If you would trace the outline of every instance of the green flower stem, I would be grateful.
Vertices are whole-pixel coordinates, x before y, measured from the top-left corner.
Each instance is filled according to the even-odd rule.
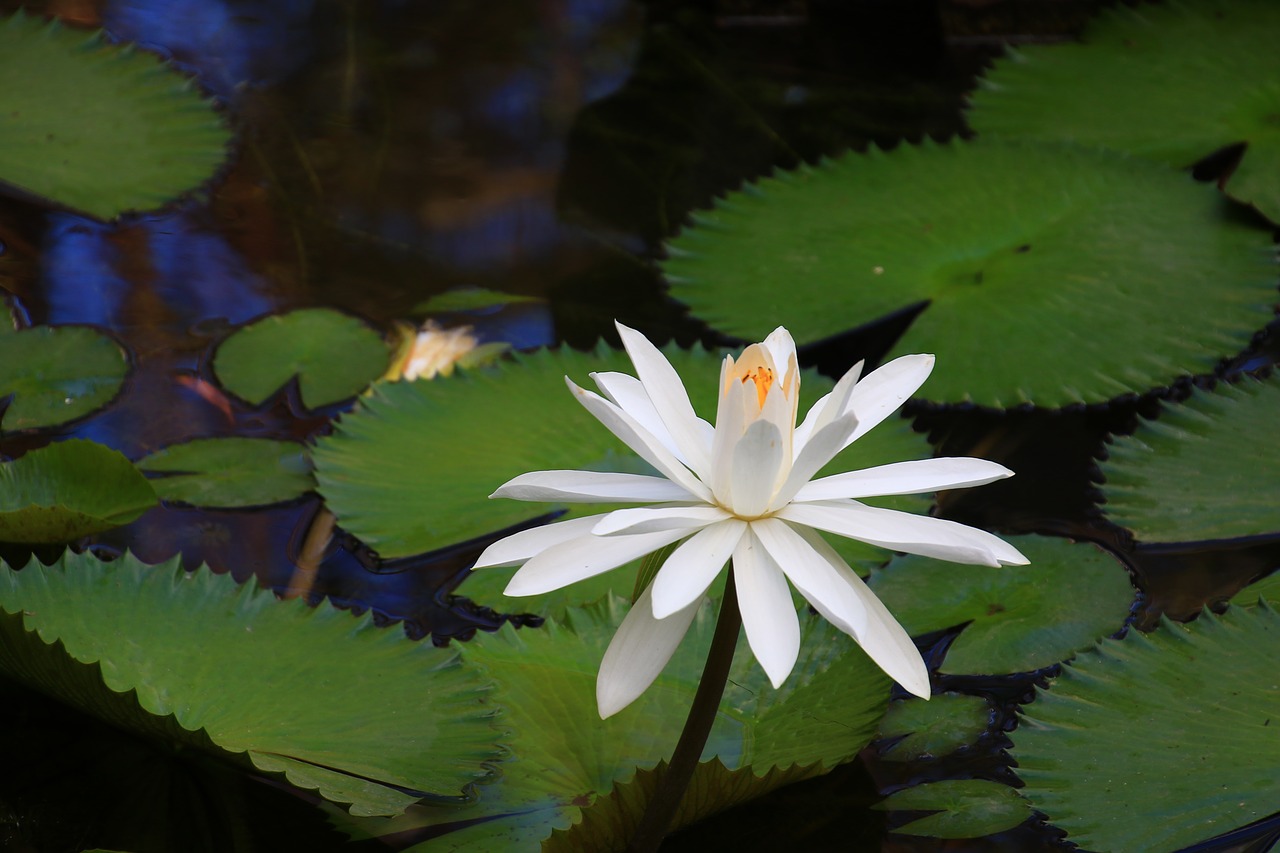
[[[701,679],[683,730],[670,762],[661,773],[660,781],[627,848],[628,853],[652,853],[658,849],[682,800],[706,743],[717,713],[731,666],[741,625],[741,616],[737,600],[734,574],[729,571],[715,630]]]

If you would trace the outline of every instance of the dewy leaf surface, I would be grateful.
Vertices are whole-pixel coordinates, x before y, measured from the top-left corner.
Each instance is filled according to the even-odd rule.
[[[1280,655],[1280,617],[1269,607],[1231,608],[1221,618],[1206,612],[1187,626],[1166,620],[1150,635],[1132,631],[1122,640],[1106,640],[1065,667],[1061,676],[1039,691],[1012,736],[1018,775],[1027,783],[1022,793],[1079,847],[1094,851],[1177,850],[1271,815],[1280,800],[1280,728],[1276,722],[1278,686],[1275,662]]]
[[[948,649],[940,670],[955,674],[1002,674],[1032,670],[1062,661],[1123,627],[1135,594],[1123,565],[1095,545],[1045,537],[1006,537],[1031,561],[1028,566],[989,567],[962,565],[916,556],[900,557],[872,576],[871,588],[912,636],[966,625]]]
[[[225,157],[231,136],[210,103],[201,97],[191,80],[172,71],[157,57],[132,48],[109,45],[99,32],[83,32],[20,13],[0,21],[0,79],[11,82],[0,89],[0,182],[105,220],[127,211],[157,208],[208,180]]]
[[[260,771],[281,772],[296,786],[313,789],[363,815],[395,815],[423,796],[458,797],[466,785],[487,778],[499,751],[485,679],[459,661],[458,652],[408,640],[401,631],[377,628],[367,614],[358,618],[326,605],[310,609],[300,600],[280,601],[272,594],[203,568],[188,574],[175,560],[149,567],[129,555],[107,564],[86,555],[68,554],[49,568],[34,562],[20,571],[0,566],[0,665],[6,673],[117,725],[190,743],[213,744],[231,753],[243,753]]]
[[[118,345],[104,334],[86,327],[67,326],[55,327],[44,326],[15,331],[0,324],[0,400],[12,393],[13,399],[0,417],[0,424],[5,432],[40,428],[60,424],[83,417],[111,400],[119,390],[128,369],[125,355]]]
[[[894,740],[890,745],[881,747],[880,752],[883,759],[895,761],[911,761],[943,757],[976,742],[991,722],[992,706],[984,697],[952,693],[942,693],[933,695],[928,701],[912,698],[893,701],[879,727],[878,740]]]
[[[942,403],[972,402],[985,406],[1097,404],[1127,393],[1141,393],[1185,375],[1210,373],[1222,358],[1238,353],[1271,318],[1276,269],[1266,232],[1223,215],[1223,200],[1213,189],[1163,165],[1114,153],[1056,144],[1003,142],[981,139],[967,143],[901,145],[887,153],[874,149],[761,180],[694,215],[691,226],[671,241],[664,268],[673,295],[714,328],[756,341],[781,322],[802,344],[820,340],[927,302],[889,354],[936,353],[938,365],[918,396]]]
[[[602,348],[591,354],[565,349],[521,355],[490,368],[464,371],[431,382],[377,383],[356,411],[342,418],[334,434],[320,440],[314,454],[319,490],[344,527],[387,558],[440,549],[545,516],[558,506],[487,498],[508,479],[529,471],[559,469],[645,472],[647,467],[575,400],[564,384],[565,376],[589,388],[591,371],[634,372],[626,353]],[[892,418],[853,444],[824,469],[823,474],[930,456],[928,442],[904,421]],[[711,421],[715,417],[720,358],[704,351],[669,348],[665,353],[683,379],[696,411]],[[801,412],[832,387],[830,380],[806,371],[801,384]],[[905,510],[924,511],[927,497],[902,496],[867,502]],[[836,544],[849,559],[885,552]],[[603,505],[578,505],[576,514],[608,511]]]
[[[241,328],[221,343],[215,356],[214,368],[219,379],[228,390],[252,404],[259,404],[296,375],[303,404],[313,409],[353,397],[386,371],[390,355],[387,344],[376,331],[357,318],[331,309],[314,308],[263,317]]]
[[[1280,421],[1280,380],[1274,377],[1262,381],[1244,377],[1235,384],[1219,383],[1212,392],[1194,388],[1191,397],[1179,405],[1164,404],[1156,419],[1143,421],[1133,435],[1114,438],[1108,449],[1108,458],[1102,462],[1104,509],[1110,520],[1132,532],[1141,542],[1177,542],[1226,539],[1280,533],[1280,504],[1269,489],[1259,488],[1258,484],[1280,482],[1280,456],[1268,451],[1275,424]]]
[[[1247,144],[1243,159],[1224,186],[1230,196],[1256,206],[1275,223],[1280,221],[1280,54],[1275,48],[1275,33],[1280,30],[1280,5],[1266,0],[1180,0],[1134,6],[1121,4],[1102,11],[1086,31],[1081,43],[1018,47],[991,70],[971,97],[970,125],[982,135],[1069,141],[1135,153],[1181,169],[1230,144]]]
[[[70,439],[30,451],[13,461],[0,463],[0,541],[32,543],[68,542],[133,521],[158,502],[156,493],[134,465],[118,452],[90,441]]]
[[[197,506],[228,508],[259,506],[293,499],[313,489],[315,485],[310,473],[311,467],[303,446],[295,442],[253,438],[231,437],[197,440],[170,446],[138,460],[138,467],[145,472],[165,474],[150,481],[161,498],[167,501],[179,501]]]
[[[478,802],[460,807],[417,806],[403,820],[363,822],[349,831],[380,835],[428,825],[455,830],[412,849],[425,853],[444,849],[472,853],[537,851],[554,830],[567,830],[615,788],[670,757],[686,717],[714,627],[714,605],[705,606],[662,676],[634,704],[608,720],[599,719],[594,693],[598,664],[628,605],[616,597],[585,608],[568,610],[562,622],[548,621],[542,630],[516,630],[507,624],[495,634],[480,634],[460,649],[465,661],[483,670],[496,684],[494,700],[506,709],[498,724],[510,731],[510,758],[499,765],[500,778],[477,789]],[[708,776],[695,807],[683,815],[688,821],[705,816],[784,782],[819,773],[851,758],[870,740],[884,708],[890,682],[850,639],[818,616],[802,618],[802,646],[796,668],[780,690],[774,691],[742,640],[703,760],[717,758],[732,772],[750,766],[750,771]],[[592,823],[611,825],[631,819],[613,810],[642,795],[643,787],[602,806]],[[804,770],[769,774],[771,766],[791,768],[798,763]]]

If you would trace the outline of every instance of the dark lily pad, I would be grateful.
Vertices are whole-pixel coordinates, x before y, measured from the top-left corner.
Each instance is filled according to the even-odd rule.
[[[872,807],[884,811],[936,811],[940,813],[915,820],[894,829],[895,833],[943,838],[975,838],[1015,828],[1033,815],[1031,805],[1013,788],[997,782],[977,779],[947,780],[907,788],[894,793]]]
[[[870,586],[908,632],[913,636],[965,625],[948,650],[941,669],[954,674],[1002,674],[1032,670],[1061,661],[1122,628],[1135,595],[1126,571],[1116,559],[1095,545],[1045,537],[1025,536],[1007,539],[1031,560],[1029,565],[997,568],[965,566],[917,556],[902,556],[871,576]]]
[[[1236,385],[1221,383],[1211,393],[1198,389],[1181,405],[1164,405],[1156,419],[1143,421],[1133,435],[1113,439],[1101,468],[1105,481],[1102,488],[1107,516],[1143,542],[1174,542],[1228,539],[1280,532],[1280,503],[1257,484],[1280,480],[1280,456],[1264,451],[1276,423],[1280,420],[1280,380],[1273,378],[1261,382],[1244,376]]]
[[[986,730],[991,721],[993,707],[983,697],[949,693],[933,695],[927,702],[916,698],[893,701],[880,725],[878,739],[899,739],[882,749],[881,754],[885,759],[897,761],[915,761],[925,758],[940,758],[975,742]]]
[[[118,452],[90,441],[71,439],[30,451],[17,459],[0,465],[0,541],[31,543],[68,542],[133,521],[158,502],[155,491],[134,465]]]
[[[1222,358],[1239,352],[1272,316],[1276,272],[1267,233],[1223,216],[1221,199],[1213,190],[1166,166],[1124,155],[1063,145],[978,141],[969,143],[902,145],[887,153],[875,149],[761,180],[694,216],[692,225],[672,241],[664,267],[673,295],[714,328],[755,341],[782,322],[800,342],[814,342],[927,302],[890,354],[934,352],[938,365],[919,396],[945,404],[969,401],[985,406],[1097,404],[1126,393],[1142,393],[1186,375],[1210,373]]]
[[[226,154],[231,135],[210,103],[199,94],[191,80],[171,70],[158,57],[127,47],[109,45],[101,33],[75,30],[20,13],[0,21],[0,79],[22,83],[0,87],[0,182],[105,220],[126,211],[157,208],[210,179]]]
[[[1230,603],[1234,605],[1249,606],[1257,604],[1259,600],[1264,598],[1270,601],[1280,602],[1280,571],[1276,571],[1242,589],[1232,598]]]
[[[1083,849],[1098,851],[1177,850],[1273,814],[1280,791],[1275,769],[1280,765],[1280,728],[1277,724],[1275,661],[1280,654],[1280,617],[1268,606],[1230,609],[1220,618],[1206,612],[1187,626],[1165,620],[1151,635],[1132,631],[1122,640],[1105,640],[1091,653],[1082,654],[1025,709],[1025,717],[1012,736],[1018,775],[1027,783],[1022,794]]]
[[[1085,33],[1081,44],[1019,47],[994,67],[971,98],[970,124],[981,133],[1010,137],[1072,141],[1130,152],[1182,169],[1226,146],[1246,143],[1243,160],[1225,181],[1226,192],[1240,201],[1252,203],[1272,220],[1280,223],[1280,56],[1275,50],[1275,33],[1280,30],[1280,6],[1268,0],[1182,0],[1163,4],[1119,5],[1103,11]]]
[[[354,814],[392,816],[424,796],[458,797],[466,785],[489,777],[489,764],[500,755],[484,678],[459,661],[457,651],[408,640],[401,631],[377,628],[368,614],[358,618],[329,606],[310,608],[299,599],[281,602],[271,593],[204,569],[186,573],[177,559],[152,567],[128,555],[106,564],[87,555],[67,554],[49,568],[33,562],[19,572],[0,566],[0,671],[117,725],[165,739],[245,756],[260,772],[281,773],[293,784],[350,806]]]
[[[508,305],[542,302],[540,298],[526,295],[505,293],[478,287],[466,287],[452,290],[436,295],[416,305],[414,309],[414,313],[431,314],[454,312],[466,312],[500,307]]]
[[[129,367],[125,355],[111,338],[86,326],[38,327],[17,331],[0,324],[0,398],[14,395],[2,417],[5,432],[48,427],[81,418],[109,402],[119,390]]]
[[[598,717],[594,692],[598,664],[627,606],[618,598],[567,612],[563,623],[548,622],[543,631],[517,630],[506,624],[497,634],[481,634],[461,648],[465,661],[482,669],[497,685],[494,697],[507,710],[498,723],[511,731],[510,758],[497,766],[502,775],[492,784],[477,788],[478,801],[461,807],[418,806],[400,820],[346,822],[347,832],[365,836],[387,835],[416,827],[456,825],[456,830],[411,849],[422,853],[442,849],[473,853],[538,851],[555,830],[567,830],[599,805],[583,837],[594,845],[610,827],[626,827],[649,789],[644,782],[610,799],[609,794],[670,756],[683,725],[700,674],[715,621],[712,606],[705,607],[663,674],[633,705],[605,721]],[[883,712],[889,681],[850,639],[820,617],[803,618],[800,660],[788,680],[776,691],[741,641],[717,720],[703,754],[704,762],[717,758],[730,773],[703,766],[700,793],[682,812],[681,822],[696,819],[787,782],[815,775],[853,758],[870,739]]]
[[[215,356],[214,367],[219,379],[228,390],[252,404],[259,404],[297,375],[303,404],[313,409],[353,397],[386,371],[390,357],[388,346],[381,336],[361,320],[333,309],[298,309],[286,314],[266,316],[242,328],[222,342]]]
[[[535,520],[557,509],[554,505],[487,499],[505,481],[528,471],[556,469],[637,470],[641,462],[573,398],[563,382],[566,375],[582,385],[593,371],[633,371],[625,353],[601,348],[592,354],[563,349],[516,356],[510,361],[483,370],[462,371],[443,381],[377,384],[356,412],[342,418],[334,434],[319,440],[314,456],[320,492],[345,528],[385,556],[394,557],[434,550]],[[931,455],[927,441],[901,420],[880,425],[840,454],[826,471],[848,470]],[[665,353],[684,380],[696,410],[713,419],[720,359],[706,351],[669,349]],[[831,381],[812,373],[803,374],[801,411],[832,387]],[[924,510],[928,498],[903,496],[869,501],[904,510]],[[867,547],[841,552],[851,559],[883,551]],[[579,514],[605,511],[607,507],[591,505],[574,509]]]
[[[151,484],[162,499],[206,507],[232,508],[257,506],[290,500],[314,489],[310,462],[303,446],[295,442],[236,437],[211,439],[199,439],[165,448],[138,461],[138,467],[148,473],[160,473],[166,475],[150,480]]]

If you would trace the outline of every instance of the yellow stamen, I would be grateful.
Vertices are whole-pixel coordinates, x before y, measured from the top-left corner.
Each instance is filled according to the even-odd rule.
[[[741,380],[744,384],[749,381],[755,382],[759,407],[763,408],[768,392],[774,381],[774,372],[766,366],[760,366],[747,371]]]

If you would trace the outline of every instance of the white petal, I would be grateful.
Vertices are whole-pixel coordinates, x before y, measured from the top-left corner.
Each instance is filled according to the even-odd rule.
[[[732,502],[731,477],[733,467],[734,449],[747,428],[747,395],[756,396],[754,385],[749,391],[742,383],[730,381],[727,386],[722,383],[722,392],[719,403],[713,440],[712,469],[708,483],[717,499],[725,506]],[[722,373],[732,367],[732,357],[726,357]]]
[[[797,426],[794,437],[794,453],[798,456],[813,434],[840,416],[847,408],[848,399],[860,376],[864,361],[859,361],[842,376],[831,392],[821,398],[812,406],[801,424]]]
[[[786,480],[776,493],[769,508],[775,510],[792,501],[798,492],[803,491],[812,476],[832,459],[848,443],[847,438],[857,426],[857,420],[851,413],[824,426],[808,440],[798,454]]]
[[[847,633],[853,634],[865,627],[866,616],[864,607],[860,599],[825,559],[816,552],[812,546],[785,522],[777,519],[766,519],[751,523],[752,530],[773,559],[803,596],[831,621]]]
[[[733,568],[738,600],[749,646],[775,688],[779,687],[790,673],[798,656],[800,641],[799,624],[785,576],[748,527],[734,553]]]
[[[697,504],[668,507],[645,507],[616,510],[604,516],[591,532],[598,536],[624,535],[681,529],[685,529],[689,533],[713,523],[725,520],[731,517],[727,511],[717,506]]]
[[[914,354],[900,357],[877,369],[856,384],[845,407],[845,411],[852,411],[859,421],[857,428],[848,443],[855,441],[894,412],[919,389],[931,373],[935,360],[932,354]]]
[[[551,547],[531,558],[515,573],[503,593],[509,596],[525,596],[545,593],[594,576],[636,559],[688,535],[687,529],[640,534],[604,537],[588,534]]]
[[[734,447],[730,483],[731,506],[736,515],[746,518],[758,516],[767,510],[774,495],[785,454],[784,443],[778,427],[774,424],[762,419],[752,424]]]
[[[761,343],[769,352],[774,362],[775,368],[781,373],[785,373],[788,368],[789,362],[796,359],[796,346],[794,340],[789,332],[785,327],[779,326]]]
[[[601,514],[557,522],[532,528],[515,533],[489,545],[481,554],[473,568],[481,568],[516,564],[521,563],[549,548],[589,534],[591,530],[605,515]]]
[[[945,457],[940,458],[894,463],[830,476],[805,484],[794,496],[795,501],[806,501],[934,492],[940,490],[981,485],[1012,476],[1014,472],[997,463],[982,459],[965,457]]]
[[[651,586],[642,593],[620,625],[602,659],[597,680],[597,699],[599,713],[602,719],[610,717],[630,704],[648,688],[661,672],[687,632],[703,601],[701,597],[686,607],[661,620],[654,618],[651,601]]]
[[[677,483],[699,500],[709,501],[711,492],[655,438],[627,413],[615,404],[594,393],[579,387],[566,377],[566,383],[579,401],[589,411],[618,438],[667,478]]]
[[[703,477],[707,476],[710,468],[710,447],[704,443],[705,436],[698,425],[699,419],[694,411],[679,375],[659,350],[640,333],[620,323],[616,323],[621,338],[652,404],[693,471]]]
[[[629,414],[677,458],[683,463],[688,462],[654,407],[641,381],[635,377],[621,372],[591,372],[591,377],[604,396]]]
[[[652,583],[654,617],[663,619],[688,606],[691,602],[698,601],[732,555],[746,528],[746,523],[736,519],[730,519],[705,528],[677,547],[665,562]]]
[[[688,500],[690,496],[685,489],[668,479],[646,475],[570,470],[532,472],[513,478],[492,494],[490,498],[508,498],[527,501],[593,503],[652,502]]]
[[[853,501],[822,501],[807,503],[791,503],[778,512],[776,517],[792,522],[894,550],[963,563],[981,564],[990,566],[1024,564],[1030,562],[1010,545],[992,534],[951,521],[862,505]]]
[[[842,630],[854,637],[870,658],[887,674],[912,694],[928,699],[931,692],[927,668],[918,650],[907,633],[884,605],[823,538],[814,531],[802,528],[795,531],[813,547],[815,553],[826,561],[862,604],[865,620],[860,627],[843,624],[832,613],[826,612],[819,602],[811,601],[822,615]]]

